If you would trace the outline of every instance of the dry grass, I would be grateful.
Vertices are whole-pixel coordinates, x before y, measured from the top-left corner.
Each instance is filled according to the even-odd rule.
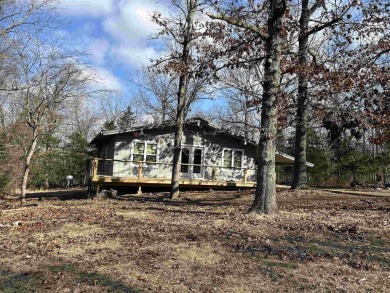
[[[47,200],[26,208],[2,210],[0,214],[0,292],[282,292],[387,292],[390,287],[390,197],[366,197],[313,190],[300,192],[283,191],[278,194],[279,214],[270,216],[246,214],[253,198],[250,192],[184,193],[182,199],[174,201],[160,199],[153,194],[141,197],[131,196],[126,199],[100,202],[80,200],[59,201]]]

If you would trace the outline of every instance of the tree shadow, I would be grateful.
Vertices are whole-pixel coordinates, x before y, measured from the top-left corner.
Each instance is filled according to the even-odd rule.
[[[118,196],[114,199],[133,202],[152,203],[162,203],[168,206],[188,206],[211,207],[215,207],[222,206],[220,207],[232,206],[236,206],[239,204],[233,202],[241,198],[238,196],[232,196],[220,198],[218,199],[214,198],[206,199],[208,198],[200,199],[192,199],[184,197],[177,199],[170,199],[167,195],[159,196],[151,196],[129,195],[124,196]]]
[[[17,292],[35,292],[39,282],[39,278],[37,273],[27,273],[13,272],[6,270],[0,268],[0,292],[6,293]]]
[[[357,235],[348,235],[348,243],[331,239],[306,239],[301,236],[294,237],[288,236],[281,238],[272,238],[267,242],[262,242],[255,244],[251,243],[246,244],[244,240],[234,246],[235,252],[254,255],[269,255],[284,260],[305,262],[310,261],[314,261],[317,259],[339,259],[344,263],[356,269],[369,270],[373,263],[378,264],[386,270],[390,270],[390,264],[387,256],[390,252],[390,248],[386,244],[382,243],[378,245],[373,245],[375,240],[365,236]]]
[[[90,285],[98,284],[102,286],[107,287],[109,288],[110,292],[120,292],[133,293],[137,293],[141,292],[141,290],[130,287],[118,281],[111,278],[110,276],[94,272],[89,273],[81,272],[79,276],[79,278],[80,282],[89,284]]]
[[[111,276],[94,272],[87,272],[79,268],[76,264],[72,263],[58,262],[60,263],[54,265],[52,264],[47,266],[46,268],[50,274],[70,274],[78,283],[97,286],[98,285],[107,288],[109,292],[138,293],[142,291],[140,289],[134,288],[112,278]],[[38,286],[43,283],[44,275],[40,272],[13,272],[9,270],[0,269],[0,292],[8,293],[25,292],[42,292]]]
[[[150,211],[157,211],[173,213],[184,214],[189,214],[208,215],[220,215],[224,213],[218,212],[209,211],[193,210],[176,209],[172,210],[173,209],[168,210],[162,207],[147,207],[145,208],[132,208],[132,210],[136,210],[145,211],[145,210]]]
[[[47,199],[51,200],[56,199],[64,201],[65,200],[83,200],[88,199],[88,192],[87,190],[79,189],[70,189],[68,190],[59,190],[47,191],[32,193],[27,193],[26,195],[26,199],[33,199],[42,200]]]

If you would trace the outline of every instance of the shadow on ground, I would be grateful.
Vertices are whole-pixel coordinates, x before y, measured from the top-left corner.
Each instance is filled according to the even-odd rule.
[[[85,189],[70,189],[68,190],[61,190],[59,191],[57,190],[41,192],[27,193],[26,195],[26,199],[36,199],[40,200],[45,199],[49,199],[70,200],[83,200],[88,199],[88,191]]]
[[[80,287],[84,285],[91,286],[96,286],[103,287],[110,292],[119,292],[134,293],[141,292],[140,290],[129,286],[107,275],[94,272],[87,272],[79,268],[76,264],[70,263],[59,263],[61,264],[51,265],[42,268],[42,271],[38,272],[13,272],[9,270],[0,269],[0,292],[8,293],[25,292],[36,292],[42,283],[45,283],[48,290],[56,291],[59,288],[54,288],[59,285],[55,282],[51,283],[50,278],[47,278],[48,274],[52,276],[54,274],[61,277],[67,274],[67,279],[69,279],[67,286]]]

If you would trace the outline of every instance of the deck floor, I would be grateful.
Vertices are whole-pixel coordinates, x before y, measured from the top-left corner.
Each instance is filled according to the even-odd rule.
[[[107,185],[130,186],[152,186],[169,187],[171,184],[171,179],[165,178],[145,178],[139,179],[122,177],[102,176],[94,176],[92,179],[92,184],[97,185]],[[180,181],[180,186],[184,187],[193,188],[222,188],[226,187],[228,188],[232,187],[241,188],[252,188],[256,187],[256,182],[230,181],[209,180],[201,179],[190,179],[182,178]]]

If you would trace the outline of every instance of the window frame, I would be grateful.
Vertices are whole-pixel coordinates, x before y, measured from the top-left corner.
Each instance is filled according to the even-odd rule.
[[[242,169],[244,165],[244,159],[245,161],[244,154],[244,149],[232,148],[223,148],[222,151],[222,162],[221,166],[225,169],[236,169],[240,168]],[[234,164],[234,156],[235,152],[241,152],[242,156],[241,157],[241,162],[240,167],[235,167]],[[225,151],[231,151],[232,153],[231,157],[230,166],[229,167],[225,167]]]
[[[143,162],[144,164],[142,165],[146,166],[149,164],[159,163],[159,153],[160,151],[159,144],[157,141],[141,140],[133,140],[131,146],[131,150],[130,159],[133,163],[134,164],[138,164],[138,162]],[[141,161],[135,161],[134,156],[137,155],[142,155],[139,153],[135,153],[135,145],[141,143],[145,144],[144,145],[144,148],[142,156],[143,156],[143,160]],[[147,154],[147,147],[148,143],[150,145],[156,145],[156,154]],[[155,156],[156,158],[156,162],[146,161],[146,157],[148,156]]]

